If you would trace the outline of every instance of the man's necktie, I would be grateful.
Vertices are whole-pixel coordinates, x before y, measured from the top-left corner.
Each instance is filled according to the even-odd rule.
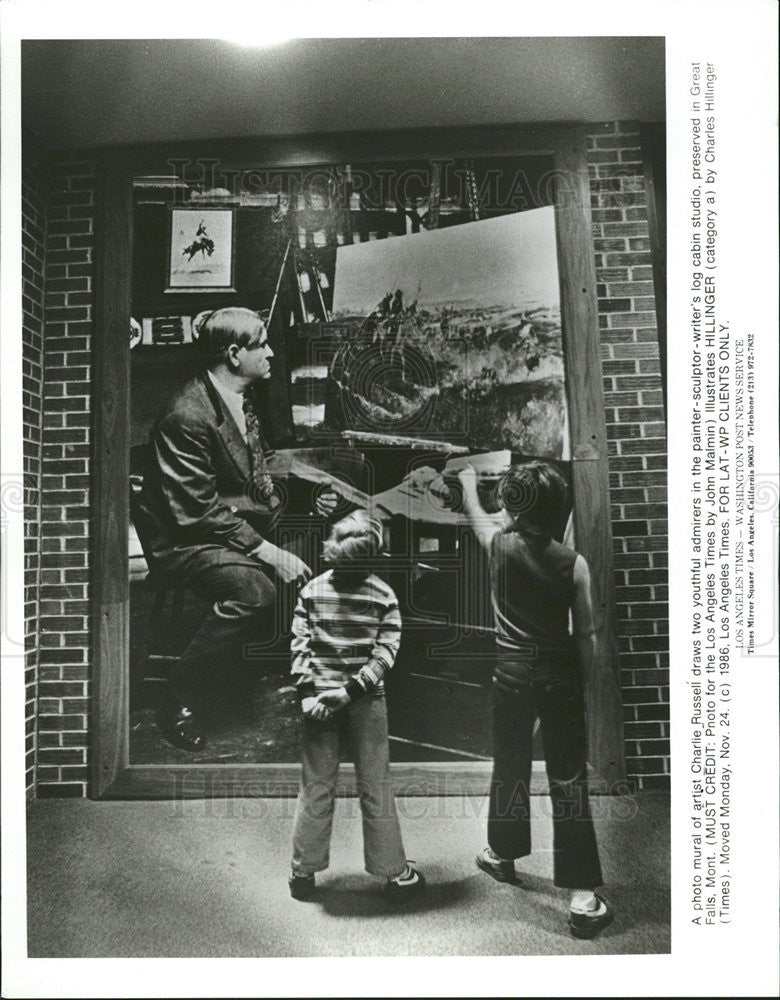
[[[245,394],[243,408],[246,419],[247,443],[250,455],[251,478],[254,489],[253,499],[271,510],[277,507],[279,503],[279,499],[275,492],[272,478],[268,470],[263,437],[258,416],[250,397]]]

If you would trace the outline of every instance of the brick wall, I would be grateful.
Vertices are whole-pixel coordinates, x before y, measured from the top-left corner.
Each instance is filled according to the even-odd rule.
[[[638,128],[635,123],[606,123],[590,130],[588,152],[604,393],[609,444],[610,490],[627,764],[628,773],[638,777],[641,788],[669,788],[668,568],[666,439],[645,184]]]
[[[669,754],[666,480],[665,430],[644,180],[637,127],[623,122],[593,126],[589,139],[595,265],[597,274],[606,413],[610,453],[610,480],[628,771],[645,787],[668,787]],[[93,165],[74,156],[52,163],[46,247],[46,292],[42,537],[40,584],[40,650],[38,796],[86,795],[89,735],[90,657],[88,573],[91,325],[93,265]]]
[[[90,487],[89,483],[91,327],[93,265],[93,207],[94,165],[72,157],[52,163],[48,203],[45,285],[46,320],[44,334],[45,357],[41,529],[38,796],[84,796],[87,790],[90,694],[89,553]]]
[[[44,285],[46,223],[47,158],[44,150],[32,135],[24,133],[22,153],[22,328],[23,350],[23,464],[24,482],[23,497],[25,524],[24,565],[25,721],[25,757],[26,789],[29,796],[35,794],[37,736],[36,718],[39,666],[38,593],[40,559],[40,519],[39,514],[41,463]]]

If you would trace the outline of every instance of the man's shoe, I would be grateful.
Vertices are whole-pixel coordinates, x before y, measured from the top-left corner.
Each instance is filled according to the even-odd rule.
[[[302,901],[309,899],[313,892],[315,887],[315,878],[314,874],[298,874],[293,871],[288,880],[289,887],[292,898]]]
[[[591,939],[612,923],[614,916],[612,908],[606,900],[596,894],[599,904],[599,908],[593,912],[586,911],[582,912],[570,910],[568,921],[572,936],[579,939]]]
[[[190,752],[195,752],[204,749],[206,745],[206,738],[191,709],[181,704],[165,707],[158,715],[158,726],[161,736],[170,744]]]
[[[488,874],[498,882],[519,885],[520,883],[516,875],[513,861],[503,860],[498,858],[489,847],[485,847],[476,857],[476,864],[480,869]]]
[[[409,900],[421,892],[426,884],[424,876],[407,862],[403,871],[397,876],[387,879],[387,891],[389,900],[394,903],[402,903]]]

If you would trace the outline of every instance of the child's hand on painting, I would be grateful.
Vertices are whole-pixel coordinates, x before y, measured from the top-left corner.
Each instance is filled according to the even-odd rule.
[[[436,508],[451,508],[457,499],[453,494],[441,473],[428,466],[423,466],[407,474],[403,480],[403,486],[407,487],[413,494],[425,499]]]
[[[458,471],[458,479],[464,488],[471,486],[476,487],[477,479],[477,472],[472,464],[468,464]]]
[[[474,504],[478,499],[477,487],[478,479],[478,475],[473,465],[469,464],[458,471],[458,480],[462,489],[464,505],[469,506]]]

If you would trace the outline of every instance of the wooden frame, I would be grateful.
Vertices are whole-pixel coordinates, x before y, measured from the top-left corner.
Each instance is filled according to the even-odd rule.
[[[129,587],[127,570],[129,387],[128,319],[131,306],[132,177],[162,172],[207,155],[226,169],[290,167],[352,162],[400,161],[417,157],[547,156],[552,158],[561,289],[561,302],[578,547],[592,567],[598,663],[587,693],[590,723],[590,753],[594,789],[613,793],[626,790],[619,664],[617,653],[606,431],[602,391],[595,275],[591,234],[585,134],[583,127],[502,126],[493,128],[430,130],[354,135],[224,141],[124,148],[99,154],[96,231],[98,237],[94,329],[95,376],[94,403],[93,639],[96,697],[91,795],[98,797],[149,798],[292,795],[297,787],[298,765],[130,765],[128,745],[128,643]],[[403,794],[485,794],[489,779],[489,764],[455,762],[392,766]],[[341,790],[351,793],[355,779],[347,766]]]
[[[235,211],[231,208],[206,206],[202,207],[179,207],[173,206],[169,214],[166,294],[185,293],[225,293],[234,292]],[[223,275],[224,280],[213,280],[212,269]],[[180,227],[189,224],[186,234]],[[216,229],[228,230],[219,234]],[[205,228],[207,218],[210,229]],[[204,269],[207,273],[201,277]]]

